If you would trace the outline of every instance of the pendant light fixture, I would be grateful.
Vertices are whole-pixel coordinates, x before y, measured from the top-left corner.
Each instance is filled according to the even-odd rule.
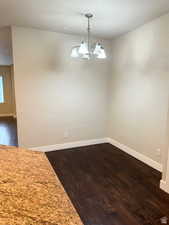
[[[86,59],[89,60],[94,58],[99,59],[104,59],[106,58],[106,54],[104,49],[102,45],[98,42],[92,45],[91,42],[91,34],[90,19],[94,16],[90,13],[86,14],[85,15],[85,16],[88,20],[87,37],[87,41],[82,41],[81,44],[73,47],[71,53],[71,57],[74,58]]]

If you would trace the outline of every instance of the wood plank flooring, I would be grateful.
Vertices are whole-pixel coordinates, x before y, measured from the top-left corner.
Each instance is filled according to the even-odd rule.
[[[96,145],[67,150],[48,152],[46,154],[51,164],[63,185],[70,198],[82,220],[85,225],[160,225],[160,218],[164,216],[169,216],[169,195],[159,189],[159,182],[161,178],[161,174],[157,171],[148,166],[109,144],[99,144],[101,145]]]
[[[17,126],[16,119],[12,117],[0,117],[0,145],[7,145],[14,146],[18,146],[17,135]]]

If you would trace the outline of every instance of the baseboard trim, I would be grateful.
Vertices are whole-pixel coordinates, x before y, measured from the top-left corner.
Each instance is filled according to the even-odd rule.
[[[166,181],[165,180],[161,180],[160,183],[160,188],[164,191],[168,193],[169,193],[169,186],[168,186]]]
[[[14,114],[0,114],[0,117],[12,117],[16,118],[16,115]]]
[[[36,147],[28,148],[31,150],[43,152],[46,152],[60,150],[74,148],[79,147],[92,145],[96,144],[109,143],[123,151],[137,159],[141,161],[155,169],[161,172],[162,172],[162,165],[159,163],[144,155],[138,152],[123,144],[122,144],[115,140],[111,138],[103,138],[99,139],[95,139],[79,141],[65,143],[61,144],[57,144],[53,145]]]
[[[51,145],[47,146],[36,147],[30,148],[28,149],[32,150],[44,152],[46,152],[60,150],[74,148],[79,147],[92,145],[97,144],[107,143],[107,138],[100,138],[102,139],[97,139],[85,140],[81,141],[71,142],[60,144]]]
[[[125,152],[137,159],[141,161],[155,169],[161,172],[162,172],[162,165],[159,163],[144,155],[138,152],[123,144],[122,144],[115,140],[111,138],[107,138],[107,142],[111,144]]]

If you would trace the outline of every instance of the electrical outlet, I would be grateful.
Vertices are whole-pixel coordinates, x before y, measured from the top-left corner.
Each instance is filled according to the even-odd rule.
[[[64,138],[68,138],[69,136],[69,131],[68,130],[64,132]]]
[[[156,151],[156,155],[159,156],[161,156],[161,149],[157,149]]]

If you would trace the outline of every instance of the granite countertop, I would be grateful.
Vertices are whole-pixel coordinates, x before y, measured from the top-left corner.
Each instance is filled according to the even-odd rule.
[[[0,225],[63,225],[83,225],[77,213],[69,199],[63,187],[54,172],[44,153],[30,151],[19,148],[12,147],[0,146]]]

